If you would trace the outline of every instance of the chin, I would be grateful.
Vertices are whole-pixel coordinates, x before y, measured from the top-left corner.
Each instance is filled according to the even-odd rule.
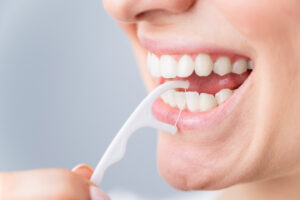
[[[214,143],[202,143],[200,138],[193,136],[197,132],[182,133],[182,132],[172,136],[170,133],[160,132],[159,135],[157,157],[159,171],[164,180],[174,188],[185,191],[198,190],[218,190],[230,187],[237,184],[245,182],[250,182],[262,178],[259,162],[256,161],[263,159],[258,156],[249,157],[250,152],[247,152],[248,147],[250,150],[252,147],[245,144],[233,146],[226,144],[231,143],[230,139],[226,142],[214,141]]]

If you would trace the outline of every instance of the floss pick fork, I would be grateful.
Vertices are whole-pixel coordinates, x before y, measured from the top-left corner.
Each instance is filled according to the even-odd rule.
[[[190,86],[188,81],[169,81],[159,86],[155,89],[141,102],[128,119],[119,131],[105,152],[95,169],[91,179],[92,182],[98,185],[101,183],[105,170],[114,163],[120,161],[124,157],[126,149],[127,143],[131,135],[137,130],[143,127],[151,127],[168,132],[175,134],[177,130],[176,124],[174,125],[167,124],[159,121],[153,116],[152,110],[152,106],[156,99],[162,94],[167,91],[171,89],[180,88],[186,89]],[[181,110],[179,114],[181,114]]]

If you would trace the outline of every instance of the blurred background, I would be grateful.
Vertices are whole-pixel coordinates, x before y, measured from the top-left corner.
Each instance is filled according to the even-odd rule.
[[[128,41],[116,24],[104,10],[101,0],[0,0],[0,159],[0,171],[10,171],[43,168],[71,168],[80,163],[86,163],[95,167],[107,147],[121,126],[146,93],[138,72],[132,51]],[[105,176],[101,187],[106,191],[110,192],[119,191],[136,193],[141,197],[152,199],[182,195],[184,193],[176,191],[166,184],[159,175],[156,166],[156,131],[151,129],[143,129],[135,134],[129,143],[125,159],[110,168]]]

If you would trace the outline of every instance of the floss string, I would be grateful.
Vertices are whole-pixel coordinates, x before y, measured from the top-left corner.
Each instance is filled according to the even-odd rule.
[[[183,109],[180,109],[180,110],[175,123],[174,126],[177,127],[178,122],[182,113]],[[184,92],[186,95],[186,89],[185,87]]]

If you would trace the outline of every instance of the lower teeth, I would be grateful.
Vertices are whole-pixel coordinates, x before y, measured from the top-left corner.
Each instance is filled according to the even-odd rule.
[[[223,89],[214,95],[205,93],[191,92],[190,91],[186,92],[171,90],[170,90],[165,93],[161,95],[161,98],[164,102],[172,107],[176,107],[182,110],[183,110],[187,108],[190,112],[201,112],[205,111],[210,110],[221,104],[225,101],[233,94],[233,90],[227,89]]]

